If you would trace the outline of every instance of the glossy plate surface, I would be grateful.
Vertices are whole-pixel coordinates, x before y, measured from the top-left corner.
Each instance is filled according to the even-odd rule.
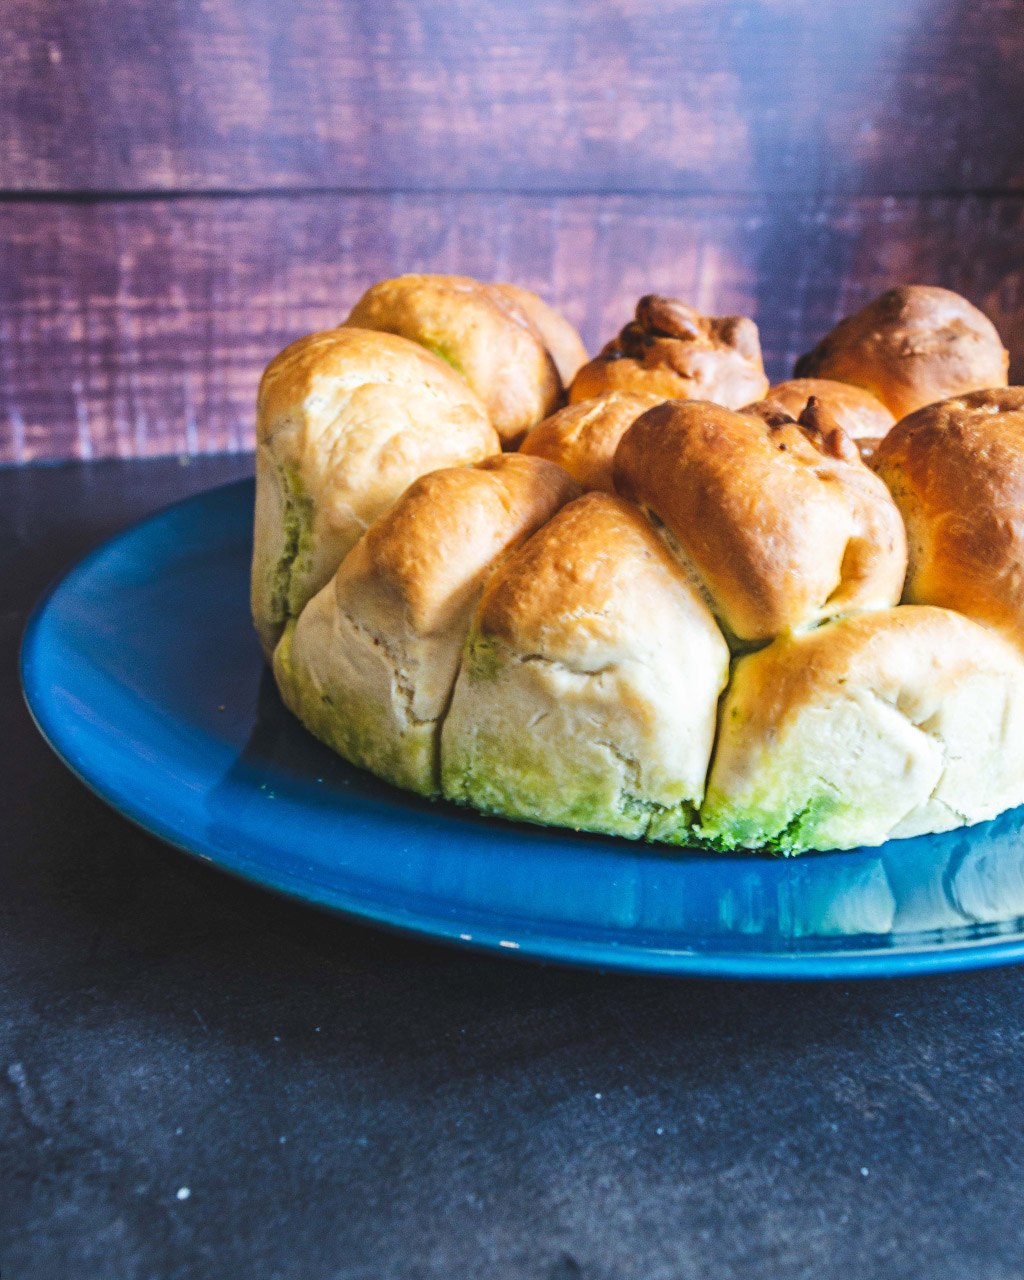
[[[83,560],[41,602],[26,631],[21,664],[26,697],[42,733],[74,772],[120,812],[156,835],[249,880],[318,906],[436,939],[559,962],[653,973],[780,978],[878,976],[1010,962],[1024,957],[1024,808],[965,831],[890,843],[877,849],[776,860],[688,853],[490,819],[403,793],[348,765],[312,738],[283,707],[264,665],[248,616],[248,567],[253,488],[246,480],[184,501],[120,535]]]

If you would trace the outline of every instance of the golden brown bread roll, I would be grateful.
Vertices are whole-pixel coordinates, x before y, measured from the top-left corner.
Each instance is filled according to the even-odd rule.
[[[897,603],[903,584],[907,556],[904,526],[887,489],[862,462],[854,445],[828,417],[810,405],[800,426],[779,411],[775,423],[700,401],[673,401],[648,410],[626,431],[615,457],[615,489],[648,509],[666,526],[686,564],[727,631],[741,643],[757,642],[854,610],[882,608]]]
[[[928,404],[978,389],[1006,386],[1009,357],[992,322],[960,295],[942,288],[912,285],[891,289],[842,322],[796,363],[795,378],[823,378],[852,383],[873,393],[898,419]]]
[[[565,407],[533,428],[520,447],[520,452],[547,458],[568,470],[585,490],[599,489],[614,493],[613,472],[614,455],[624,433],[640,414],[664,400],[656,394],[617,391]]]
[[[478,398],[459,376],[421,346],[389,334],[347,328],[312,334],[290,345],[269,364],[260,383],[257,406],[256,499],[251,600],[256,627],[268,657],[285,624],[326,583],[364,529],[389,507],[415,477],[442,466],[474,462],[500,450],[500,443]]]
[[[580,491],[567,472],[546,460],[509,454],[486,459],[475,468],[440,469],[416,480],[350,551],[332,580],[306,606],[298,620],[287,629],[275,653],[275,673],[285,701],[313,732],[346,758],[394,783],[427,795],[439,792],[437,723],[448,702],[473,613],[485,583],[493,568]]]
[[[742,412],[757,412],[760,405],[770,401],[778,404],[793,420],[798,420],[812,397],[825,409],[849,437],[858,441],[865,438],[879,439],[885,435],[894,424],[895,419],[890,411],[870,392],[848,383],[816,378],[799,378],[777,384],[769,389],[763,400],[745,406]]]
[[[549,349],[538,318],[549,332],[555,331],[559,357],[569,368],[575,359],[565,332],[572,327],[537,298],[528,311],[522,304],[523,291],[510,287],[497,287],[459,276],[410,274],[377,283],[356,303],[345,325],[399,334],[428,348],[461,374],[481,399],[504,445],[515,447],[527,430],[564,403],[564,388],[553,353]]]
[[[928,406],[902,420],[879,446],[872,465],[890,487],[908,529],[910,559],[904,598],[909,602],[947,606],[999,629],[1019,645],[1024,645],[1024,386],[975,392]]]
[[[588,359],[587,353],[579,334],[572,324],[562,315],[532,291],[516,285],[504,283],[493,283],[489,288],[511,298],[528,316],[538,331],[555,364],[563,387],[568,388],[579,369]]]
[[[614,390],[656,394],[662,399],[706,399],[734,409],[763,397],[767,389],[757,327],[753,321],[744,317],[707,317],[678,300],[658,295],[647,295],[638,301],[635,318],[595,358],[581,368],[570,388],[569,401],[574,404]]]
[[[567,505],[494,574],[481,598],[442,733],[442,784],[446,797],[506,816],[636,837],[687,832],[702,794],[714,732],[717,701],[728,675],[728,648],[703,601],[637,509],[616,496],[594,491]]]
[[[795,636],[786,636],[737,662],[721,708],[715,754],[701,817],[702,833],[724,847],[769,848],[788,854],[810,848],[849,848],[983,821],[1024,800],[1024,663],[1011,645],[971,620],[944,609],[902,606],[848,617]]]

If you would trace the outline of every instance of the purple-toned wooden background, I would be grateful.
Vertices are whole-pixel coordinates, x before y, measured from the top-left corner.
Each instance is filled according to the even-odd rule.
[[[291,338],[338,321],[371,281],[407,269],[456,271],[526,283],[567,311],[593,349],[621,324],[639,292],[675,292],[708,311],[746,311],[758,320],[773,377],[842,314],[891,282],[916,280],[959,288],[995,318],[1024,378],[1024,5],[1020,0],[605,0],[418,0],[7,0],[0,29],[0,461],[246,449],[252,442],[252,397],[262,364]]]

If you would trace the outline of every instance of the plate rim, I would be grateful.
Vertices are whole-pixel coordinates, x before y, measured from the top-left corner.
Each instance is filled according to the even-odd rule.
[[[178,509],[254,485],[251,477],[244,477],[179,498],[122,527],[74,559],[51,580],[34,603],[22,630],[17,657],[21,692],[33,724],[54,755],[86,789],[138,829],[211,868],[302,905],[370,927],[471,952],[578,969],[650,976],[730,980],[787,981],[834,981],[893,978],[974,970],[1024,961],[1024,932],[1012,938],[997,934],[936,947],[927,945],[866,949],[743,952],[693,948],[670,949],[577,938],[571,940],[519,930],[514,943],[486,924],[473,924],[470,935],[456,917],[444,918],[432,912],[395,908],[351,893],[328,889],[253,864],[194,835],[187,841],[174,827],[145,812],[101,777],[93,776],[75,761],[66,737],[62,737],[62,722],[33,676],[33,658],[47,614],[59,592],[72,589],[91,564],[118,544]]]

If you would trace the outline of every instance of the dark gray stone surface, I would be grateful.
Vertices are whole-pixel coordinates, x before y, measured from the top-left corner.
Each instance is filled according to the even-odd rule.
[[[62,768],[34,731],[16,688],[15,651],[29,606],[53,574],[108,532],[173,498],[243,473],[247,460],[220,459],[0,471],[3,785],[0,789],[0,1277],[4,1280],[436,1280],[718,1280],[840,1276],[871,1280],[1007,1280],[1024,1275],[1024,972],[1016,969],[862,985],[766,985],[631,979],[500,962],[380,934],[275,899],[169,851],[107,810]]]

